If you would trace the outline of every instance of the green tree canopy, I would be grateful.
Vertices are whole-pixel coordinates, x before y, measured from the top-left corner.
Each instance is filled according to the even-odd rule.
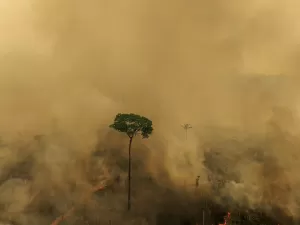
[[[150,134],[152,134],[153,130],[152,125],[152,121],[145,117],[139,116],[141,115],[131,114],[122,114],[120,113],[116,115],[113,125],[112,123],[109,127],[114,129],[120,132],[125,133],[127,134],[129,138],[128,157],[128,210],[130,210],[131,206],[131,147],[133,139],[133,137],[137,135],[137,134],[141,134],[143,138],[148,138]]]
[[[143,138],[147,138],[152,134],[153,130],[152,125],[152,121],[145,117],[135,114],[132,113],[128,114],[124,114],[118,113],[120,114],[117,114],[114,120],[114,123],[109,126],[109,127],[114,129],[120,132],[125,133],[131,138],[138,134],[141,134]]]

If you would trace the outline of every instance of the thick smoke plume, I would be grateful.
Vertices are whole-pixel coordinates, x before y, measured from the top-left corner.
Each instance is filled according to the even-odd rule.
[[[46,0],[1,0],[0,5],[0,97],[1,109],[0,113],[1,159],[0,187],[1,217],[6,221],[12,220],[21,224],[50,224],[53,219],[76,205],[77,215],[85,215],[85,219],[106,220],[113,217],[124,221],[125,194],[114,190],[115,194],[91,198],[82,203],[82,196],[95,185],[103,184],[110,185],[116,179],[121,186],[126,177],[127,138],[108,129],[117,112],[131,112],[140,114],[153,119],[155,134],[148,140],[134,139],[135,171],[135,213],[140,216],[153,212],[168,198],[164,191],[169,189],[178,195],[178,199],[194,196],[192,188],[198,175],[201,191],[205,189],[212,200],[233,208],[237,206],[252,210],[259,209],[271,214],[278,210],[297,219],[300,198],[299,153],[299,69],[300,3],[291,0],[263,1],[175,0],[171,1],[151,0],[108,1]],[[190,122],[194,127],[189,130],[187,141],[181,124]]]

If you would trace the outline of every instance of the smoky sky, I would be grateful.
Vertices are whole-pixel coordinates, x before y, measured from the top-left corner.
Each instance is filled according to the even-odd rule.
[[[252,206],[261,201],[252,187],[262,190],[263,183],[260,178],[267,167],[247,158],[249,145],[261,145],[269,155],[265,160],[275,159],[277,168],[282,168],[282,178],[295,190],[300,180],[297,174],[297,148],[299,129],[299,79],[298,72],[300,24],[299,18],[300,3],[292,0],[262,1],[215,0],[207,1],[184,0],[162,1],[154,0],[104,1],[88,0],[84,1],[70,0],[37,1],[3,0],[0,4],[0,105],[0,135],[11,142],[20,136],[24,138],[39,134],[47,135],[57,128],[62,133],[63,145],[60,149],[65,157],[83,158],[99,140],[99,129],[103,145],[116,146],[120,136],[106,136],[109,131],[108,127],[117,112],[131,112],[141,114],[152,119],[155,132],[149,140],[137,143],[150,149],[151,154],[146,159],[150,172],[157,173],[158,164],[163,165],[177,186],[186,179],[193,183],[194,176],[207,174],[203,164],[203,144],[210,140],[225,136],[229,139],[239,138],[244,147],[232,148],[220,155],[234,164],[233,173],[238,171],[244,175],[245,190],[239,192],[231,186],[223,192],[237,199],[248,197]],[[182,123],[191,123],[194,127],[189,130],[187,142],[182,127]],[[287,204],[291,214],[296,212],[296,204],[291,197]],[[178,169],[184,159],[189,158],[188,170]],[[52,167],[50,158],[58,156],[49,154],[47,160],[47,166]],[[207,127],[214,127],[208,135]],[[243,133],[247,138],[236,137]],[[239,131],[231,133],[226,128]],[[247,193],[241,197],[237,193]],[[296,191],[290,191],[296,196]],[[159,157],[163,152],[164,158]]]

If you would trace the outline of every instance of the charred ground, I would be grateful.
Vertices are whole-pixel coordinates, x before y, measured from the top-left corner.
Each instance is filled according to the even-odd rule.
[[[54,174],[42,165],[40,155],[35,154],[36,149],[43,149],[48,152],[47,146],[54,143],[53,138],[45,136],[38,140],[34,138],[30,141],[13,147],[8,144],[3,146],[17,153],[20,159],[2,168],[2,193],[8,195],[10,189],[24,202],[16,202],[8,196],[6,201],[2,197],[1,220],[16,224],[27,224],[32,223],[49,224],[56,218],[74,207],[74,212],[66,218],[63,224],[80,224],[84,223],[93,224],[156,224],[160,225],[175,224],[206,224],[220,224],[229,210],[235,218],[234,222],[240,224],[297,224],[296,220],[287,213],[277,201],[281,194],[288,195],[288,183],[282,184],[278,183],[270,185],[275,177],[270,172],[277,174],[276,178],[282,173],[282,169],[277,165],[276,161],[258,147],[245,145],[245,141],[219,139],[213,143],[209,141],[201,148],[205,149],[202,162],[199,157],[199,163],[205,166],[208,176],[196,185],[196,179],[184,183],[180,186],[174,184],[164,167],[159,168],[159,176],[152,174],[147,165],[146,160],[150,155],[149,149],[139,144],[136,148],[140,150],[133,159],[133,210],[127,213],[126,204],[127,160],[125,151],[118,147],[110,148],[97,144],[91,152],[84,160],[64,163],[74,163],[75,167],[66,167],[67,173],[60,174],[62,180],[57,178],[58,174]],[[238,199],[228,191],[238,185],[243,185],[244,179],[231,165],[251,155],[255,158],[252,159],[261,165],[263,179],[269,179],[262,195],[260,205],[251,203],[251,193],[244,193],[245,195]],[[89,189],[102,183],[105,188],[87,195]],[[239,147],[240,151],[235,157],[229,156],[231,150]],[[37,175],[36,168],[40,168],[41,174]],[[50,180],[55,175],[57,180]],[[242,150],[247,147],[247,151]],[[26,148],[28,153],[24,153]]]

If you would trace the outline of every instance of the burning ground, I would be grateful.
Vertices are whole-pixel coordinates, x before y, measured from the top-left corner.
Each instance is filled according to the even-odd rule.
[[[2,0],[0,4],[0,106],[0,135],[2,139],[0,157],[0,185],[1,219],[19,224],[50,224],[57,217],[74,208],[65,223],[80,224],[84,221],[110,223],[154,223],[156,213],[163,212],[200,215],[204,202],[211,202],[233,210],[237,208],[250,211],[261,211],[284,222],[290,217],[297,221],[299,204],[298,146],[299,142],[299,33],[299,4],[291,0],[245,2],[234,0],[225,3],[217,0],[209,1],[125,1],[38,1]],[[133,212],[127,213],[125,209],[126,202],[127,138],[107,128],[118,112],[131,112],[143,115],[151,119],[154,125],[154,135],[148,140],[135,139],[133,145],[134,164],[133,173]],[[194,126],[189,131],[187,141],[181,125],[189,122]],[[196,176],[200,176],[199,187],[195,190]],[[98,190],[92,195],[93,188]]]

